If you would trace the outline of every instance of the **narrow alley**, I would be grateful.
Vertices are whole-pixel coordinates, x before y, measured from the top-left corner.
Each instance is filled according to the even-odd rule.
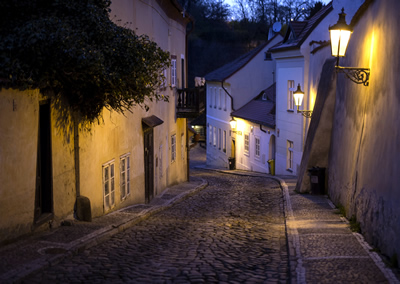
[[[196,195],[138,224],[103,243],[47,269],[36,275],[27,279],[27,283],[65,283],[80,282],[91,283],[98,282],[109,283],[124,282],[147,283],[183,283],[250,282],[257,283],[266,281],[285,283],[288,279],[288,261],[284,219],[282,194],[278,183],[272,179],[236,176],[212,172],[202,172],[198,171],[194,173],[208,180],[209,186]]]

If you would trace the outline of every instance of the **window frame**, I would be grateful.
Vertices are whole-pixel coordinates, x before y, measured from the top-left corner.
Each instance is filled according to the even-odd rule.
[[[219,104],[218,109],[221,110],[222,108],[222,90],[220,87],[219,92]]]
[[[171,57],[171,87],[176,87],[177,85],[177,57],[173,55]]]
[[[216,110],[217,106],[217,102],[218,98],[217,93],[217,89],[215,86],[214,91],[214,107]]]
[[[213,96],[213,87],[210,87],[209,90],[209,108],[212,108]]]
[[[130,194],[130,153],[128,153],[121,156],[120,157],[120,197],[121,201],[125,200]],[[123,186],[126,186],[124,190],[123,191]],[[125,165],[124,169],[123,165]]]
[[[255,138],[255,157],[256,159],[260,159],[261,155],[261,138],[258,136],[253,137]]]
[[[209,125],[209,144],[212,145],[213,138],[213,134],[212,136],[213,132],[213,128],[212,125]]]
[[[293,163],[294,149],[294,145],[293,141],[287,140],[287,146],[286,163],[286,167],[288,171],[293,171]]]
[[[290,111],[294,111],[294,101],[293,96],[295,85],[295,84],[294,80],[288,80],[287,83],[287,110]]]
[[[214,125],[213,130],[213,146],[216,147],[217,145],[217,129]]]
[[[112,160],[107,162],[102,165],[102,178],[103,200],[103,208],[104,212],[106,212],[112,209],[115,205],[115,161],[114,159]],[[108,190],[108,191],[107,195],[106,193],[106,186]],[[106,179],[106,169],[108,174]],[[108,198],[108,203],[107,201]]]
[[[223,146],[222,144],[223,148],[223,152],[226,153],[226,130],[224,130],[223,133],[223,144],[222,142]]]
[[[248,156],[250,155],[250,134],[248,133],[244,133],[244,145],[243,143],[244,150],[244,154]]]
[[[222,131],[220,127],[218,130],[218,149],[221,150],[222,148]]]

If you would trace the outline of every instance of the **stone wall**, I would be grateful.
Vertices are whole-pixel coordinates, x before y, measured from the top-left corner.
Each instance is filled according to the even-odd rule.
[[[400,118],[399,114],[400,104],[400,83],[398,79],[400,68],[400,58],[399,39],[396,33],[400,26],[400,21],[398,14],[400,7],[400,2],[396,0],[385,1],[366,1],[353,18],[354,31],[351,38],[346,57],[340,60],[340,66],[353,66],[371,68],[371,74],[369,86],[357,85],[346,78],[344,74],[337,74],[336,100],[329,161],[329,174],[328,179],[329,195],[336,204],[345,206],[347,217],[355,216],[361,227],[362,233],[371,244],[390,257],[395,255],[400,256],[399,236],[400,232],[400,161]]]

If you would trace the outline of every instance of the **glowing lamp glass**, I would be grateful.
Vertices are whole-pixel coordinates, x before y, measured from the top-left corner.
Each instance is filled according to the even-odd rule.
[[[230,121],[230,125],[232,129],[236,129],[237,123],[237,121],[233,119]]]
[[[350,40],[351,32],[350,30],[330,30],[331,48],[332,56],[337,57],[344,57],[346,52],[349,41]]]
[[[304,92],[302,91],[301,90],[300,84],[299,84],[297,89],[293,94],[294,102],[297,107],[299,107],[302,103],[304,96]]]
[[[339,18],[337,23],[329,28],[330,33],[331,45],[331,50],[332,56],[337,57],[344,57],[345,55],[350,38],[352,32],[352,28],[348,25],[347,25],[345,17],[346,15],[344,12],[344,8],[342,8],[342,12],[339,14]]]

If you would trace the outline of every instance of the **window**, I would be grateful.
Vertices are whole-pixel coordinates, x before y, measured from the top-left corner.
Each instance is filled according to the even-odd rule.
[[[294,108],[293,91],[294,93],[294,80],[288,80],[287,99],[287,106],[288,110],[293,110]]]
[[[175,162],[176,158],[176,134],[173,134],[171,137],[171,163],[174,162]]]
[[[249,155],[250,149],[250,141],[249,137],[250,137],[248,133],[245,133],[244,136],[244,153],[248,155]]]
[[[217,88],[214,88],[214,108],[218,107],[217,106],[217,98],[218,100],[217,92]]]
[[[176,60],[176,56],[171,56],[171,85],[172,87],[176,86],[177,82],[177,73]]]
[[[227,153],[226,152],[226,132],[224,129],[223,134],[223,152]]]
[[[214,127],[213,138],[213,144],[215,148],[217,144],[217,132],[216,127]]]
[[[222,146],[222,131],[219,127],[218,132],[218,149],[221,150]]]
[[[224,91],[223,95],[224,107],[224,111],[228,110],[227,109],[227,95]]]
[[[121,200],[124,200],[130,193],[130,154],[126,154],[120,158],[120,186]]]
[[[212,97],[213,93],[213,89],[211,86],[209,89],[209,93],[208,91],[209,95],[208,97],[209,103],[209,107],[212,108],[213,96]]]
[[[272,53],[270,52],[265,52],[265,55],[264,60],[269,61],[273,60],[272,59]]]
[[[213,126],[209,125],[209,143],[211,146],[212,142],[212,133],[213,135],[212,131],[212,127]]]
[[[107,211],[111,209],[115,204],[115,192],[114,179],[115,175],[114,170],[114,160],[102,165],[103,177],[103,183],[104,205],[104,210]]]
[[[291,171],[293,170],[293,142],[288,140],[287,141],[287,169]]]
[[[219,109],[223,108],[222,107],[222,89],[219,89]]]
[[[256,158],[260,158],[260,139],[259,137],[255,137],[255,156]]]

